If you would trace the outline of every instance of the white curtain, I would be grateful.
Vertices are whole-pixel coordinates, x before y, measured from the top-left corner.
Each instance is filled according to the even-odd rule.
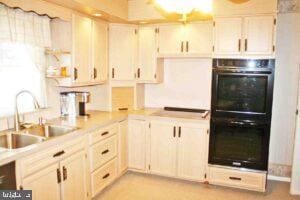
[[[31,12],[25,12],[19,9],[12,9],[0,3],[0,94],[0,116],[6,116],[14,113],[15,95],[22,90],[28,90],[32,91],[43,106],[46,106],[46,83],[45,76],[46,60],[44,52],[46,47],[51,47],[50,20],[47,16],[40,16]],[[33,109],[32,101],[28,95],[24,95],[20,101],[18,102],[21,112],[27,112]]]

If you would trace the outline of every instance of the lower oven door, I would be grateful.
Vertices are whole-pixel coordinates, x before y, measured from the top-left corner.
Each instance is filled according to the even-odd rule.
[[[267,171],[268,166],[269,139],[270,137],[270,123],[258,122],[244,120],[242,121],[231,119],[232,120],[224,119],[211,119],[211,129],[209,151],[209,164],[221,165],[251,169]]]

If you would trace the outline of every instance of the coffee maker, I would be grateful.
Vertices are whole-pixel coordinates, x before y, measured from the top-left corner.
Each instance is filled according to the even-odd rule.
[[[90,93],[88,92],[81,92],[75,91],[71,91],[69,92],[61,92],[60,94],[61,114],[63,116],[69,116],[73,117],[82,116],[87,116],[86,109],[86,103],[89,103],[90,101]]]

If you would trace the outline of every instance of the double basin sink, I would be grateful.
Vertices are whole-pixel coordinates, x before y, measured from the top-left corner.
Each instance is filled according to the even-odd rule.
[[[73,127],[64,126],[56,125],[35,125],[31,127],[23,130],[18,133],[14,132],[8,132],[1,134],[0,135],[0,148],[8,150],[14,150],[24,148],[31,145],[37,144],[49,139],[67,134],[72,132],[78,129],[79,128]]]

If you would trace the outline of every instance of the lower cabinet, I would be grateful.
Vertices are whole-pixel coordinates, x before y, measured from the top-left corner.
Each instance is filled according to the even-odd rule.
[[[165,121],[151,121],[150,146],[150,172],[154,174],[165,175],[165,176],[174,177],[201,182],[205,180],[208,156],[208,124],[186,123],[178,123]]]
[[[59,165],[60,164],[56,163],[54,164],[49,166],[32,175],[27,178],[23,179],[22,184],[23,189],[28,190],[32,190],[32,199],[35,200],[60,200],[61,187],[59,182],[58,181],[57,172],[59,169]]]
[[[145,172],[146,170],[146,121],[142,120],[136,120],[130,119],[128,123],[129,128],[128,137],[128,168],[135,171],[140,171]]]
[[[59,199],[68,200],[78,199],[83,200],[89,199],[88,180],[89,182],[87,166],[88,161],[87,159],[85,147],[86,146],[85,137],[83,137],[59,148],[57,147],[43,151],[17,161],[18,171],[20,171],[21,179],[21,184],[20,188],[26,190],[32,190],[33,196],[33,200],[61,200]]]
[[[119,141],[119,145],[118,160],[118,171],[120,175],[126,172],[126,171],[128,167],[128,121],[126,120],[119,123],[119,138],[118,136]]]

